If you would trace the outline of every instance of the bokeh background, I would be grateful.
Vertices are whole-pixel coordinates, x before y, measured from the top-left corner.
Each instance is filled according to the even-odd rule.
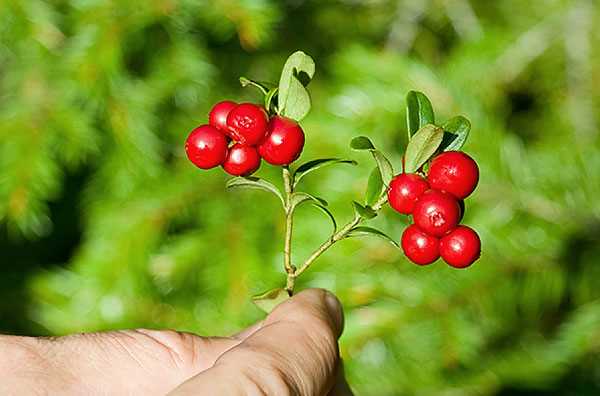
[[[308,138],[302,160],[333,156],[355,158],[360,166],[328,168],[305,178],[302,187],[327,199],[340,222],[351,215],[350,200],[361,198],[373,163],[367,154],[350,152],[348,144],[353,135],[366,134],[391,158],[397,170],[406,140],[404,98],[409,88],[427,92],[441,121],[460,113],[471,119],[474,128],[465,150],[479,161],[483,179],[468,203],[465,221],[479,231],[483,241],[483,257],[469,270],[457,271],[439,263],[422,269],[409,263],[393,246],[377,239],[353,239],[337,244],[301,280],[300,287],[324,287],[336,292],[346,307],[347,325],[340,343],[350,383],[359,395],[599,395],[600,391],[600,145],[597,115],[600,105],[600,12],[595,0],[398,0],[341,1],[277,0],[111,0],[3,0],[0,4],[0,332],[41,335],[141,326],[173,328],[207,334],[229,334],[263,316],[251,303],[248,296],[282,284],[282,214],[275,199],[263,192],[225,192],[226,175],[219,169],[201,172],[186,161],[182,144],[190,129],[206,121],[212,103],[224,99],[259,101],[257,91],[239,88],[238,75],[274,82],[288,54],[299,48],[314,56],[318,71],[312,84],[313,112],[302,122]],[[297,213],[294,258],[301,259],[329,233],[330,223],[308,206]],[[407,220],[388,209],[372,223],[399,239]],[[279,170],[264,164],[258,175],[279,183]]]

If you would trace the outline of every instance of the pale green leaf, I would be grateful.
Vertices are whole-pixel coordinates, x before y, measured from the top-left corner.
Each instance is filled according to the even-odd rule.
[[[365,219],[371,219],[377,216],[377,212],[376,212],[369,206],[364,206],[359,203],[355,201],[353,201],[353,206],[356,213],[361,217]]]
[[[276,195],[285,207],[285,202],[283,197],[280,191],[271,183],[263,179],[256,177],[236,177],[229,180],[226,184],[226,188],[248,188],[259,189],[270,192]]]
[[[381,196],[384,190],[384,184],[382,180],[381,173],[377,167],[372,170],[372,171],[368,180],[367,188],[365,198],[365,203],[368,205],[373,205]]]
[[[399,249],[400,245],[392,238],[383,232],[374,228],[365,226],[357,226],[350,231],[346,236],[346,238],[356,237],[371,236],[375,236],[383,239],[392,244]]]
[[[313,59],[302,51],[297,51],[288,58],[282,70],[279,86],[278,103],[278,108],[279,114],[293,119],[299,121],[307,115],[310,110],[311,104],[311,99],[306,87],[314,75],[315,71],[315,64]]]
[[[375,147],[369,138],[365,136],[360,136],[356,137],[351,140],[350,147],[355,150],[371,150],[375,149]]]
[[[252,300],[255,305],[268,314],[280,304],[284,302],[291,297],[285,289],[280,288],[276,288],[261,294],[253,296]]]
[[[357,165],[357,162],[353,160],[334,158],[327,158],[323,159],[318,159],[307,162],[299,166],[295,171],[293,175],[294,179],[294,186],[297,185],[301,178],[314,171],[323,167],[336,164],[342,164]]]
[[[421,128],[412,138],[408,144],[405,155],[405,172],[410,173],[416,172],[423,164],[429,160],[439,147],[443,138],[443,129],[431,124],[428,124]]]

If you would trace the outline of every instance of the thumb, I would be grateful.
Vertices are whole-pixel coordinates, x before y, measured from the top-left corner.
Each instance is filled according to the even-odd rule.
[[[339,357],[337,341],[343,327],[343,316],[341,306],[337,298],[325,290],[311,289],[302,292],[280,305],[267,317],[262,327],[238,345],[223,354],[215,363],[213,367],[197,375],[176,389],[172,395],[186,395],[209,394],[216,395],[263,394],[326,395],[334,384]]]

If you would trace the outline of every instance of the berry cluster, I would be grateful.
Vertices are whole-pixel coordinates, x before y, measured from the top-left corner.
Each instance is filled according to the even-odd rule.
[[[480,238],[474,230],[467,226],[459,224],[464,214],[464,199],[474,191],[479,179],[479,171],[476,162],[466,154],[460,151],[446,151],[434,157],[425,178],[417,173],[401,173],[392,179],[388,193],[390,206],[401,214],[412,215],[414,223],[404,230],[401,240],[401,245],[405,254],[410,260],[419,265],[431,264],[441,256],[448,265],[457,268],[464,268],[469,266],[480,257]]]
[[[459,114],[437,125],[431,102],[423,92],[409,91],[406,97],[406,114],[408,141],[403,155],[402,173],[394,177],[393,163],[365,136],[355,136],[350,143],[350,149],[371,153],[376,166],[370,174],[363,202],[353,201],[354,215],[343,225],[339,225],[326,200],[308,192],[299,190],[299,181],[308,174],[328,166],[357,165],[355,160],[344,158],[323,158],[313,159],[295,167],[288,166],[301,156],[306,137],[299,123],[311,110],[311,97],[306,88],[315,74],[315,61],[302,51],[296,51],[288,57],[282,69],[278,85],[240,77],[241,86],[257,88],[263,96],[264,105],[226,101],[219,102],[209,111],[208,124],[197,127],[187,137],[185,148],[189,160],[202,170],[220,166],[234,177],[227,181],[226,188],[247,188],[263,190],[276,196],[283,209],[285,229],[283,244],[283,266],[286,276],[285,285],[254,296],[253,300],[258,307],[268,312],[293,294],[296,281],[327,250],[339,241],[353,237],[376,236],[384,239],[403,250],[406,256],[416,264],[427,265],[442,257],[451,267],[466,268],[479,258],[481,246],[479,237],[473,229],[459,224],[464,213],[464,199],[474,191],[479,179],[478,166],[472,158],[460,151],[469,136],[472,123],[465,117]],[[333,232],[302,261],[296,261],[292,254],[294,217],[297,208],[302,204],[316,206],[333,224]],[[415,222],[404,231],[400,244],[381,230],[363,224],[376,217],[387,202],[398,212],[412,216]],[[248,177],[259,168],[262,161],[281,167],[282,188],[260,177]]]
[[[265,109],[257,105],[249,103],[238,104],[231,101],[223,101],[216,104],[209,113],[209,124],[197,127],[190,133],[186,141],[185,148],[189,160],[201,169],[210,169],[220,165],[228,173],[235,176],[248,176],[260,168],[261,158],[273,165],[288,165],[297,159],[302,151],[305,139],[303,130],[295,120],[278,115],[270,117]]]

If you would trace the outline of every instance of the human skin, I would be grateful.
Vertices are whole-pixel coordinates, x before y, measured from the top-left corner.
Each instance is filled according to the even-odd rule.
[[[232,337],[205,337],[167,330],[150,330],[142,329],[72,335],[54,338],[0,336],[0,395],[54,394],[69,395],[254,395],[346,395],[351,393],[341,376],[338,342],[343,326],[343,316],[341,306],[335,296],[321,289],[311,289],[299,293],[276,308],[267,318]]]

